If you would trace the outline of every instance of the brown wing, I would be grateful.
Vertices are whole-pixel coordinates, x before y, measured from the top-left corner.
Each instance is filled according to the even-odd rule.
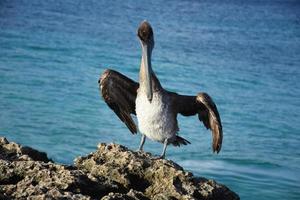
[[[113,70],[107,69],[103,73],[98,81],[102,96],[109,107],[115,112],[122,122],[124,122],[128,128],[133,134],[137,133],[137,129],[135,124],[130,114],[135,114],[135,103],[137,92],[139,85],[138,83],[128,78],[122,74],[118,72]]]
[[[212,144],[213,152],[217,152],[218,154],[221,149],[223,136],[221,120],[216,106],[212,99],[208,94],[204,93],[200,93],[196,96],[187,96],[175,94],[173,95],[176,108],[177,108],[177,113],[179,113],[185,116],[189,116],[197,114],[200,121],[202,121],[205,126],[207,129],[211,129],[213,138]]]

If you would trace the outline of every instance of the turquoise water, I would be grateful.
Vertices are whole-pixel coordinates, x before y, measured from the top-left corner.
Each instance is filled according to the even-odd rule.
[[[128,1],[28,1],[0,0],[0,135],[17,142],[34,147],[45,152],[57,162],[70,164],[76,156],[83,155],[95,150],[98,142],[116,142],[137,150],[141,136],[133,136],[101,99],[98,90],[97,80],[101,72],[109,66],[137,80],[141,53],[140,45],[136,36],[136,29],[141,20],[148,19],[154,28],[156,45],[153,54],[153,67],[165,88],[182,94],[194,94],[204,90],[213,97],[219,109],[223,123],[224,133],[223,149],[218,156],[211,153],[211,135],[195,117],[186,118],[180,117],[181,134],[193,144],[182,148],[168,147],[167,157],[177,162],[197,175],[215,179],[228,186],[240,195],[241,199],[300,199],[300,193],[300,16],[300,1],[269,0],[243,2],[230,0],[222,1],[158,1],[154,2]],[[162,145],[146,140],[145,150],[157,154],[161,153]]]

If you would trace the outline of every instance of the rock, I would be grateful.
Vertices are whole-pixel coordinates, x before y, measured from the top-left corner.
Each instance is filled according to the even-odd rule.
[[[115,144],[100,144],[97,151],[85,157],[80,157],[75,160],[75,164],[78,169],[82,169],[86,173],[96,177],[103,176],[123,185],[127,190],[131,189],[142,192],[144,196],[150,199],[216,199],[239,199],[238,195],[231,191],[225,186],[204,178],[195,178],[192,173],[184,171],[184,169],[177,164],[171,161],[163,159],[157,159],[151,156],[151,154],[142,152],[134,152],[129,150],[123,146]],[[111,199],[122,199],[131,198],[117,194],[116,196],[112,195],[106,198]]]
[[[26,146],[20,148],[21,152],[22,155],[26,155],[32,159],[32,160],[37,161],[49,162],[53,162],[52,160],[48,159],[47,154],[44,152],[40,152],[30,147]]]
[[[54,199],[58,199],[61,197],[65,197],[69,199],[88,199],[99,198],[111,192],[124,191],[123,187],[121,185],[100,176],[96,178],[88,175],[77,169],[69,169],[68,167],[51,163],[46,163],[39,161],[10,161],[0,160],[0,191],[2,191],[8,196],[14,198],[23,198],[43,196],[53,197]]]
[[[0,137],[0,159],[8,160],[12,161],[17,160],[31,160],[36,161],[51,162],[53,161],[48,158],[46,153],[38,151],[30,147],[22,146],[13,142],[8,142],[8,140],[6,138],[2,137]]]
[[[54,199],[87,200],[99,199],[104,200],[129,200],[172,199],[239,199],[238,195],[231,191],[226,187],[211,180],[194,177],[192,173],[184,171],[182,167],[171,161],[160,159],[156,159],[148,153],[130,151],[124,146],[113,144],[100,144],[96,152],[90,154],[85,157],[80,157],[76,159],[75,166],[62,165],[53,163],[45,154],[29,147],[24,147],[0,137],[0,199]]]
[[[145,195],[141,192],[139,192],[131,189],[127,194],[117,193],[110,193],[102,198],[100,199],[103,200],[151,200],[144,196]]]

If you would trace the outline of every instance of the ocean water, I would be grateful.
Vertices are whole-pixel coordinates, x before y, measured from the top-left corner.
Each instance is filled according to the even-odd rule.
[[[173,160],[196,175],[214,179],[226,185],[246,200],[257,199],[263,200],[274,199],[300,199],[300,22],[300,2],[296,0],[224,1],[194,0],[154,1],[80,1],[76,0],[50,1],[0,0],[0,135],[24,145],[29,145],[45,152],[57,162],[71,164],[76,156],[83,155],[95,150],[98,142],[113,142],[125,145],[132,149],[137,149],[141,135],[131,135],[129,131],[106,105],[99,95],[97,80],[105,68],[113,68],[137,81],[141,52],[136,33],[136,29],[142,20],[146,19],[153,25],[156,45],[153,54],[153,67],[164,88],[183,94],[195,94],[203,90],[212,96],[218,107],[223,122],[224,138],[222,151],[217,155],[211,152],[211,135],[195,117],[179,117],[180,134],[193,144],[181,148],[169,147],[167,151],[167,158]],[[163,145],[147,140],[144,149],[154,154],[160,154]]]

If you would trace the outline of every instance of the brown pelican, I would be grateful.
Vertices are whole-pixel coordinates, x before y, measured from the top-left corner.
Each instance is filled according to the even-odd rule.
[[[105,70],[98,81],[102,96],[107,104],[117,115],[133,134],[137,133],[137,128],[130,114],[137,115],[138,127],[142,136],[139,150],[143,150],[143,146],[145,142],[146,137],[164,144],[162,153],[160,157],[164,158],[168,143],[177,146],[190,144],[191,143],[177,134],[179,130],[177,120],[177,115],[189,116],[198,114],[199,120],[203,122],[204,126],[212,131],[212,147],[213,151],[218,153],[221,149],[223,135],[221,122],[217,108],[211,97],[205,93],[199,93],[195,96],[189,96],[181,95],[165,90],[161,85],[152,68],[151,61],[151,56],[154,45],[154,41],[153,30],[151,26],[147,21],[143,21],[140,25],[137,32],[142,48],[142,55],[139,76],[139,83],[128,78],[120,73],[110,69]]]

